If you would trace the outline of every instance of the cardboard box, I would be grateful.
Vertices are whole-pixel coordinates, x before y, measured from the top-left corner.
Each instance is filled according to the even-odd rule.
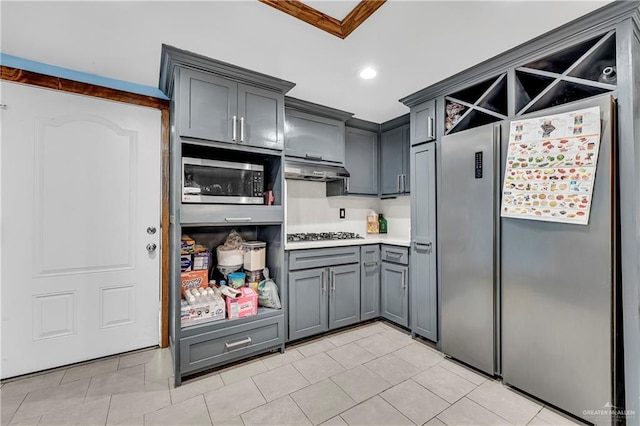
[[[192,255],[190,254],[181,254],[181,272],[187,272],[192,270],[193,264]]]
[[[258,298],[257,293],[248,287],[243,287],[236,290],[243,292],[241,297],[235,298],[227,297],[226,300],[227,314],[229,319],[241,318],[257,314],[258,304]]]
[[[182,326],[198,323],[224,319],[226,314],[225,309],[226,308],[224,300],[221,298],[215,298],[215,299],[205,302],[196,303],[192,305],[181,306],[181,322]]]
[[[210,263],[210,258],[211,256],[209,252],[203,252],[201,253],[194,253],[192,256],[192,270],[208,270]]]
[[[208,287],[208,270],[202,270],[198,271],[182,272],[181,275],[181,291],[184,296],[185,290],[200,287],[204,288]]]

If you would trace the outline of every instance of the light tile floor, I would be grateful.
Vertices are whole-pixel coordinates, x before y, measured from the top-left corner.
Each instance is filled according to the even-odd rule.
[[[167,349],[152,349],[101,360],[2,383],[0,390],[2,425],[308,425],[554,425],[577,424],[572,420],[511,390],[500,383],[447,359],[424,343],[411,339],[406,332],[383,322],[375,322],[287,347],[285,354],[269,354],[186,381],[178,388],[173,387],[171,355]]]

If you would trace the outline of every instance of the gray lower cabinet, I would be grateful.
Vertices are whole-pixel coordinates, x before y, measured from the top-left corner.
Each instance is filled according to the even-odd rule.
[[[383,245],[381,252],[380,290],[381,294],[381,316],[401,326],[408,327],[409,323],[409,268],[408,264],[409,260],[408,250],[406,247],[402,247]]]
[[[332,329],[354,324],[360,321],[360,284],[360,247],[338,247],[332,248],[290,251],[289,256],[288,295],[288,325],[289,329],[288,340],[294,340],[322,333]]]
[[[180,374],[186,374],[247,357],[253,354],[266,351],[271,348],[284,345],[284,318],[282,314],[262,319],[250,321],[235,325],[195,334],[180,339],[179,349],[180,353]]]
[[[281,150],[284,143],[284,94],[240,83],[211,74],[189,69],[181,69],[179,73],[179,92],[176,100],[179,117],[178,129],[179,136]]]
[[[380,317],[380,249],[379,245],[361,246],[361,277],[360,300],[360,319],[364,321]]]
[[[349,325],[354,324],[360,321],[360,264],[351,264],[328,268],[329,278],[329,329],[333,329]]]
[[[410,157],[409,124],[401,126],[382,132],[380,146],[380,160],[381,170],[380,175],[381,195],[392,195],[410,193]]]
[[[313,269],[290,272],[288,280],[289,294],[288,298],[289,302],[288,310],[289,314],[289,339],[292,340],[317,334],[327,331],[329,329],[328,314],[328,301],[326,285],[327,268],[318,268]]]
[[[413,333],[434,341],[438,340],[436,256],[435,246],[436,238],[436,204],[435,143],[429,143],[412,149],[412,165],[414,184],[420,183],[420,191],[414,191],[411,195],[411,229],[412,235],[411,258],[411,296],[412,300],[411,313],[411,328]]]

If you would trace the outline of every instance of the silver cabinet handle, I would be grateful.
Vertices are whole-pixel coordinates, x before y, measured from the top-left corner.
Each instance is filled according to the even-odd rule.
[[[244,117],[240,117],[240,142],[244,142],[245,129],[244,122],[245,122]]]
[[[250,336],[246,338],[236,342],[231,343],[225,342],[225,345],[226,349],[232,349],[239,346],[248,345],[252,343],[252,340]]]
[[[335,284],[335,271],[332,270],[331,273],[331,290],[334,294],[336,289]]]
[[[148,243],[150,244],[147,244],[146,248],[149,253],[154,253],[157,248],[156,244],[152,243]]]
[[[401,191],[401,176],[399,173],[397,176],[397,192],[400,193]]]
[[[402,175],[403,185],[403,191],[402,191],[403,193],[407,191],[406,186],[406,174],[404,174]]]
[[[433,117],[428,117],[427,126],[427,133],[429,138],[433,139],[434,137],[434,121]]]
[[[432,252],[432,243],[430,242],[426,243],[414,242],[414,246],[416,250],[420,251],[422,250],[427,252],[430,253]]]
[[[395,258],[397,258],[402,257],[403,253],[399,252],[388,251],[386,252],[387,256],[391,256]]]
[[[232,118],[232,141],[234,141],[235,142],[237,138],[237,117],[235,114]]]
[[[320,161],[324,158],[322,156],[307,154],[305,154],[305,158],[312,160],[315,160]]]
[[[345,181],[345,191],[348,192],[349,192],[349,188],[350,178],[346,178]]]
[[[250,217],[226,217],[225,220],[227,222],[248,222],[252,221],[252,218]]]
[[[325,271],[323,271],[321,277],[322,284],[321,285],[322,293],[325,293],[326,291],[326,278]]]
[[[369,262],[364,262],[363,266],[367,267],[372,266],[377,266],[378,262],[376,261],[373,261]]]
[[[405,290],[406,290],[407,285],[406,284],[406,274],[404,269],[402,272],[402,289]]]

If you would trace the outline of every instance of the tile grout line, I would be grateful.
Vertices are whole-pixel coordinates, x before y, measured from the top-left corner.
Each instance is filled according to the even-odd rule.
[[[204,394],[199,394],[198,396],[202,397],[207,411],[207,414],[211,423],[211,425],[214,425],[213,419],[212,419],[210,410],[205,397],[204,398]],[[241,418],[241,422],[242,421],[244,425],[244,423]]]

